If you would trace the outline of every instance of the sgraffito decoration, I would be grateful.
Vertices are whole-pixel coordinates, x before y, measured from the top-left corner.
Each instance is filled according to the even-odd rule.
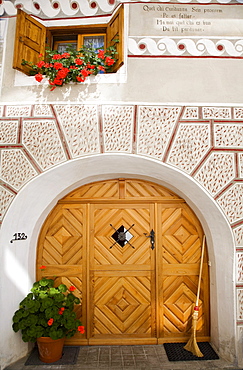
[[[133,3],[139,3],[139,1],[133,0],[128,0],[124,1],[120,0],[71,0],[33,0],[29,1],[25,0],[21,1],[15,0],[0,0],[0,16],[12,16],[16,15],[18,7],[26,12],[44,19],[47,18],[63,18],[87,16],[97,16],[103,14],[109,14],[119,5],[124,2],[132,4]],[[186,3],[211,4],[209,3],[228,4],[241,4],[243,0],[219,0],[215,1],[211,0],[198,0],[194,1],[190,0]],[[184,4],[185,0],[170,0],[165,3]],[[159,0],[157,3],[164,4],[165,0]],[[147,0],[146,3],[153,3],[153,0]],[[144,3],[144,1],[140,1],[140,3]]]
[[[131,154],[156,160],[184,173],[194,179],[214,200],[224,213],[232,229],[235,241],[237,288],[239,294],[238,309],[238,323],[243,326],[243,303],[242,299],[243,277],[242,273],[243,235],[243,107],[190,106],[176,105],[172,106],[121,104],[57,104],[45,104],[1,105],[0,110],[0,182],[0,204],[2,221],[12,202],[17,194],[28,182],[50,169],[74,159],[105,153],[116,153]],[[118,242],[125,242],[120,240],[124,236],[125,230],[118,230]],[[132,228],[126,235],[126,241],[132,243]],[[116,231],[111,229],[111,235]]]

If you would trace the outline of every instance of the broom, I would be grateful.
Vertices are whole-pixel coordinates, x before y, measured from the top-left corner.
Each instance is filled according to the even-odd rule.
[[[205,236],[204,234],[203,239],[200,267],[199,274],[199,279],[198,284],[197,295],[192,317],[192,333],[190,338],[186,345],[184,347],[187,351],[192,352],[195,356],[199,357],[203,357],[203,355],[198,346],[196,340],[196,333],[198,316],[199,306],[198,307],[199,301],[200,289],[202,273],[203,261],[204,256],[205,240]]]

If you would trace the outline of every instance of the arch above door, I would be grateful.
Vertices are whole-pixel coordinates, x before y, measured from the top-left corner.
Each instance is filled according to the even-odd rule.
[[[2,247],[0,251],[5,268],[0,270],[2,284],[1,299],[5,301],[0,320],[2,329],[8,339],[12,344],[11,348],[6,345],[6,339],[0,340],[2,352],[6,354],[6,359],[11,359],[13,351],[20,359],[28,350],[26,343],[20,342],[9,326],[13,312],[22,296],[27,294],[35,278],[36,245],[41,226],[57,201],[71,191],[82,185],[94,181],[110,179],[120,176],[148,180],[167,187],[183,198],[198,216],[206,234],[209,257],[211,264],[210,272],[211,312],[211,341],[219,351],[219,354],[230,361],[234,361],[236,357],[236,311],[234,283],[232,279],[234,275],[234,242],[230,227],[222,211],[216,203],[209,195],[194,179],[177,169],[155,160],[136,155],[120,154],[104,154],[87,156],[64,163],[49,170],[29,182],[17,195],[11,205],[4,219],[1,229],[0,242]],[[28,239],[21,243],[21,248],[8,243],[14,232],[19,230],[24,231],[28,235]],[[5,290],[6,285],[11,289]],[[15,265],[13,263],[13,252],[14,256]]]
[[[193,305],[196,299],[203,233],[200,222],[185,201],[168,189],[151,182],[135,179],[117,179],[86,184],[61,199],[46,220],[40,235],[37,253],[37,279],[43,276],[56,277],[58,284],[61,282],[67,285],[75,285],[82,301],[82,306],[79,317],[87,329],[85,335],[78,334],[69,342],[79,344],[114,344],[114,342],[128,344],[145,343],[157,343],[187,340],[191,334],[191,322]],[[207,258],[205,253],[202,278],[197,338],[202,341],[209,341],[209,283]],[[43,265],[47,266],[44,271],[38,268]]]

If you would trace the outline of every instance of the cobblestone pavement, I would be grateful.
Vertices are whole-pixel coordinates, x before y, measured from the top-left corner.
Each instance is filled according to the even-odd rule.
[[[236,366],[221,359],[209,361],[204,360],[192,361],[181,361],[169,362],[163,345],[134,345],[132,346],[81,346],[80,348],[77,362],[73,365],[57,365],[53,364],[33,365],[25,365],[28,356],[5,368],[5,370],[79,370],[95,370],[99,369],[108,370],[178,370],[210,370],[216,369],[220,370],[227,369],[235,370],[238,369],[243,370],[243,369]]]

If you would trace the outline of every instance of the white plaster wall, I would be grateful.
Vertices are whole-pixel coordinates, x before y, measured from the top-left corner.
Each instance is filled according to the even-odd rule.
[[[0,301],[5,303],[1,308],[0,324],[1,330],[0,343],[1,363],[3,368],[26,354],[28,350],[28,346],[22,342],[20,334],[12,331],[11,326],[12,316],[17,307],[19,302],[28,292],[35,278],[35,264],[36,248],[39,231],[45,219],[58,200],[72,190],[83,184],[93,181],[121,177],[131,177],[154,181],[169,188],[185,199],[200,219],[206,235],[211,265],[210,279],[211,301],[211,330],[212,342],[222,357],[231,361],[236,361],[235,326],[234,282],[232,278],[234,274],[234,245],[231,230],[224,216],[216,204],[200,185],[191,178],[180,171],[158,161],[144,158],[134,155],[110,154],[101,154],[70,161],[43,173],[28,183],[18,194],[11,205],[7,213],[2,226],[0,238],[0,256],[3,267],[0,271]],[[29,237],[24,241],[9,242],[15,232],[25,232]]]
[[[8,23],[7,40],[5,52],[5,67],[2,84],[2,94],[0,102],[37,102],[42,103],[51,101],[76,102],[90,101],[95,102],[99,101],[155,103],[166,104],[184,103],[189,104],[193,103],[210,104],[242,104],[243,83],[242,64],[241,59],[235,59],[227,58],[223,59],[211,58],[155,58],[151,57],[145,58],[127,58],[127,17],[125,25],[125,64],[117,73],[102,76],[102,82],[94,83],[95,79],[91,77],[83,84],[71,85],[56,89],[50,93],[49,87],[37,83],[33,77],[28,77],[21,73],[12,69],[16,18],[9,18]],[[125,13],[128,18],[128,5]]]

